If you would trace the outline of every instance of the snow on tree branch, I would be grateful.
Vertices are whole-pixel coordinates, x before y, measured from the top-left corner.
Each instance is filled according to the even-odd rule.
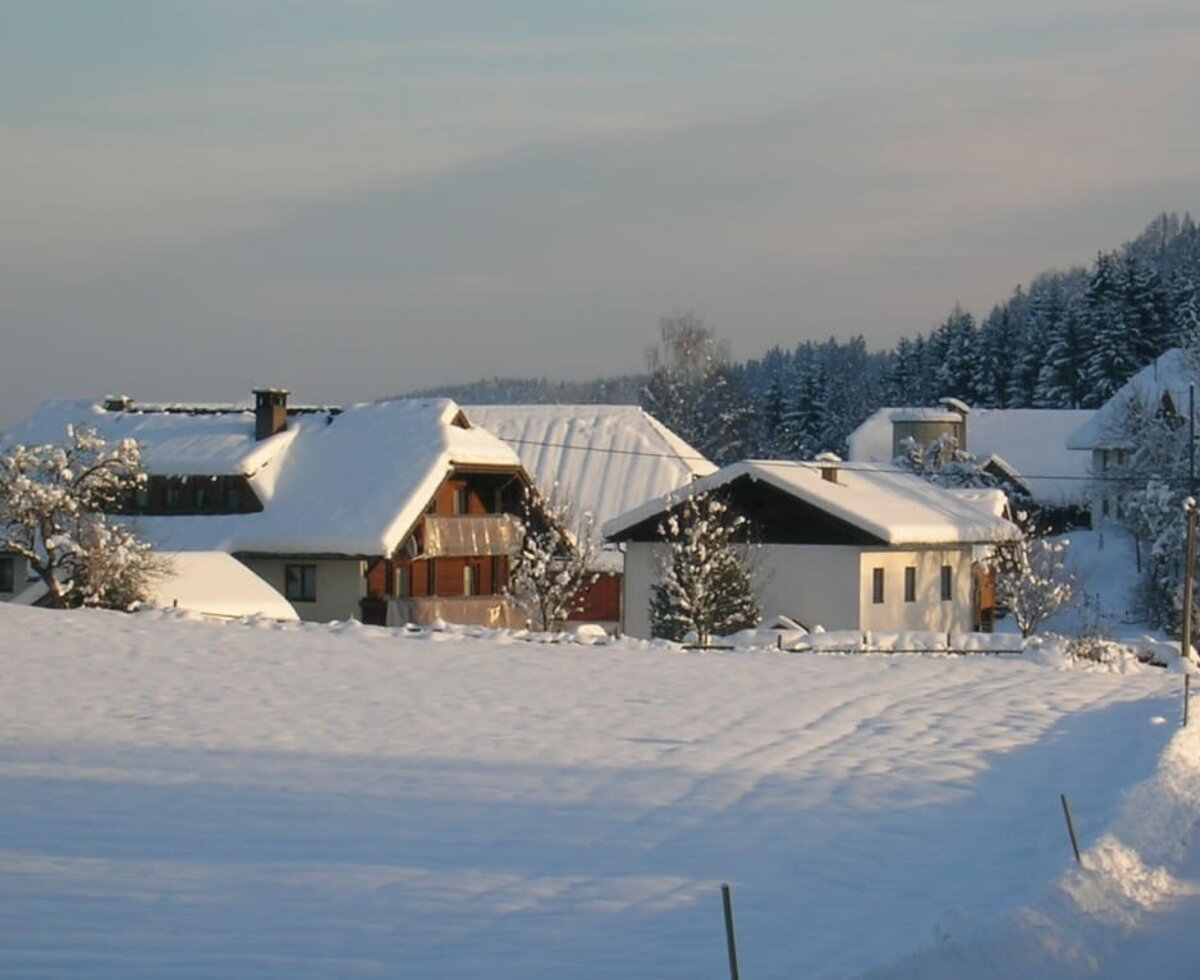
[[[596,540],[593,514],[586,512],[576,517],[568,495],[556,484],[547,497],[528,487],[523,498],[518,551],[513,559],[509,595],[524,611],[536,628],[546,631],[560,627],[575,613],[581,611],[589,587],[595,582]]]
[[[54,604],[61,608],[89,604],[125,609],[144,596],[147,585],[164,567],[132,530],[109,516],[122,508],[128,497],[145,483],[139,446],[132,440],[110,443],[88,427],[67,427],[64,443],[33,446],[14,445],[0,453],[0,548],[23,556],[45,585]]]
[[[658,529],[668,548],[659,583],[653,589],[650,611],[653,635],[679,641],[694,633],[697,644],[707,645],[713,635],[725,635],[757,625],[762,617],[746,556],[751,528],[748,519],[736,513],[720,494],[710,493],[693,495],[668,511]]]

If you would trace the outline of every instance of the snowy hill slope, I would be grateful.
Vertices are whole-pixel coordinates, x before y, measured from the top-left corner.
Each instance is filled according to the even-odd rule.
[[[0,667],[5,685],[0,741],[0,975],[28,977],[725,977],[719,883],[733,883],[744,976],[941,976],[957,960],[1003,966],[995,935],[1017,916],[1042,916],[1046,937],[1076,937],[1099,966],[1118,970],[1144,934],[1145,921],[1103,919],[1119,903],[1062,904],[1076,877],[1057,794],[1068,793],[1085,850],[1128,857],[1138,840],[1105,852],[1105,837],[1132,817],[1126,788],[1170,777],[1185,789],[1197,783],[1195,728],[1176,739],[1179,677],[1156,669],[1066,669],[998,657],[792,655],[768,651],[684,653],[631,642],[591,648],[439,633],[410,637],[373,627],[194,623],[164,614],[57,613],[0,606]],[[1172,845],[1141,854],[1156,901],[1188,901],[1187,846],[1200,805],[1183,791],[1147,801],[1140,823],[1172,827]],[[1137,876],[1120,871],[1079,880],[1078,894]],[[1063,975],[1076,965],[1037,949]]]

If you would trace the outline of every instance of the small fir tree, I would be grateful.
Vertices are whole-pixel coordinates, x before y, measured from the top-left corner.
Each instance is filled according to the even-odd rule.
[[[653,635],[679,641],[694,633],[697,644],[706,645],[714,635],[725,635],[757,625],[762,617],[746,556],[750,529],[748,519],[736,513],[719,493],[693,495],[671,509],[658,528],[668,548],[659,584],[654,587],[649,607]]]

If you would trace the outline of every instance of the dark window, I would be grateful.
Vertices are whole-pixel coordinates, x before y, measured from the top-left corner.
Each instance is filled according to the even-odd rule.
[[[312,602],[316,600],[316,566],[311,564],[287,564],[285,568],[285,596],[289,601]]]
[[[916,598],[916,568],[912,566],[907,566],[904,571],[904,602],[915,602]]]
[[[195,488],[195,509],[202,512],[206,511],[210,508],[212,501],[212,496],[209,488],[201,485]]]
[[[182,486],[177,482],[171,481],[166,488],[165,502],[166,510],[170,512],[176,512],[182,509]]]
[[[480,594],[480,578],[479,569],[476,565],[470,564],[466,564],[463,568],[463,594],[466,596],[474,596]]]
[[[15,560],[10,557],[0,557],[0,592],[5,592],[10,593],[15,591]]]
[[[944,564],[941,568],[941,600],[946,601],[951,600],[953,595],[952,567]]]
[[[225,481],[224,492],[224,502],[225,510],[230,513],[238,513],[241,509],[241,500],[240,487],[235,481]]]
[[[454,489],[453,498],[453,513],[458,515],[469,514],[469,491],[467,487],[463,486],[459,486]]]
[[[884,568],[874,568],[872,582],[872,602],[878,604],[884,602]]]
[[[396,596],[406,597],[412,595],[411,584],[411,566],[407,564],[402,564],[396,567],[394,577],[395,579],[394,588]]]

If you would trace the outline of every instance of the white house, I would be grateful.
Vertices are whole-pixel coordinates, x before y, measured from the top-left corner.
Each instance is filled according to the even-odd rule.
[[[598,579],[591,588],[576,618],[615,627],[619,624],[623,558],[615,545],[604,545],[600,529],[607,522],[655,498],[674,491],[716,470],[716,466],[665,426],[636,405],[499,405],[471,406],[464,409],[472,420],[509,444],[543,494],[549,495],[557,489],[571,504],[577,515],[588,511],[593,517]]]
[[[887,407],[877,410],[848,436],[848,460],[852,463],[889,463],[902,452],[902,442],[909,437],[924,446],[943,435],[953,436],[959,448],[975,456],[1000,482],[1020,489],[1041,511],[1052,516],[1051,524],[1061,525],[1082,519],[1087,514],[1090,454],[1069,444],[1073,434],[1092,420],[1094,410],[1056,409],[971,409],[961,403],[947,400],[948,404],[935,408]]]
[[[624,631],[634,636],[650,636],[649,601],[666,553],[658,528],[665,514],[686,495],[719,489],[726,494],[737,511],[753,519],[762,545],[754,557],[758,595],[765,614],[787,616],[805,626],[844,629],[970,631],[979,621],[985,596],[976,586],[976,561],[995,544],[1020,539],[1019,528],[995,513],[996,500],[951,493],[893,467],[863,464],[751,461],[730,465],[674,493],[648,503],[606,524],[605,535],[625,548]]]
[[[10,441],[30,445],[62,441],[67,425],[91,425],[109,439],[134,438],[141,446],[150,484],[125,506],[145,538],[169,551],[223,551],[233,555],[284,595],[303,619],[320,621],[356,617],[379,624],[389,618],[422,622],[437,619],[506,626],[514,613],[502,592],[515,539],[512,519],[529,479],[513,450],[471,422],[455,403],[447,399],[397,399],[337,408],[289,408],[286,390],[260,389],[253,405],[137,405],[129,399],[47,402],[9,434]]]
[[[1196,383],[1198,374],[1187,352],[1178,347],[1165,352],[1129,379],[1088,421],[1077,428],[1068,438],[1068,448],[1087,454],[1094,479],[1091,484],[1090,503],[1094,525],[1119,516],[1120,505],[1119,484],[1106,482],[1104,477],[1111,469],[1124,463],[1130,451],[1136,448],[1128,426],[1131,411],[1138,410],[1146,419],[1157,416],[1185,422],[1190,409],[1191,387]]]

